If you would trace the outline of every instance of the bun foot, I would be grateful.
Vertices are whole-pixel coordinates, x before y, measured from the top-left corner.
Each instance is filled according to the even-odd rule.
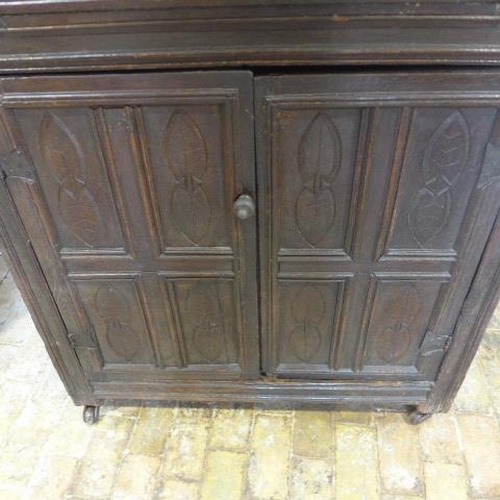
[[[418,410],[418,409],[414,407],[409,409],[406,416],[406,420],[411,424],[413,425],[417,425],[421,423],[430,418],[433,414],[434,413],[424,413]]]
[[[84,407],[83,414],[83,418],[84,422],[91,425],[97,422],[99,418],[99,406],[95,406],[87,405]]]

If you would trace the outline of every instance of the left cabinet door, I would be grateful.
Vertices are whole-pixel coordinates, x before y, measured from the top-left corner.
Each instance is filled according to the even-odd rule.
[[[182,379],[247,379],[259,376],[256,298],[256,217],[240,220],[233,213],[233,203],[240,194],[254,195],[253,123],[252,118],[252,75],[243,72],[225,72],[31,77],[2,79],[0,138],[3,169],[8,189],[52,295],[48,299],[56,304],[70,342],[90,381],[106,396],[135,396],[112,389],[136,382],[166,382]],[[155,396],[144,390],[141,397]]]

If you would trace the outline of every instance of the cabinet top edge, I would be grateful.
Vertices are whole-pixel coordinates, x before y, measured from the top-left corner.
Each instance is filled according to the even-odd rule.
[[[396,65],[500,65],[500,3],[484,0],[473,2],[454,0],[385,0],[381,1],[351,0],[123,0],[119,3],[109,0],[0,0],[0,74],[15,73],[126,70],[259,66]]]

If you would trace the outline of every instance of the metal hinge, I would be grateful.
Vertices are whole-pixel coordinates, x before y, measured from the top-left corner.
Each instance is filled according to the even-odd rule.
[[[31,183],[36,181],[36,173],[34,168],[21,149],[18,148],[10,152],[0,156],[0,168],[3,178],[18,178]]]

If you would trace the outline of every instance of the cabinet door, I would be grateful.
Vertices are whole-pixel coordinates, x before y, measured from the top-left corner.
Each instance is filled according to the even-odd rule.
[[[500,82],[499,72],[409,74],[263,77],[256,84],[261,245],[262,312],[264,369],[270,375],[282,377],[351,378],[433,380],[452,336],[453,329],[499,207],[500,149],[500,116],[496,97]]]
[[[72,344],[86,373],[104,391],[108,381],[157,381],[180,378],[250,378],[258,375],[258,360],[255,259],[255,217],[242,221],[233,216],[233,201],[242,193],[254,195],[254,175],[251,73],[244,72],[201,73],[22,78],[2,79],[1,131],[8,186],[47,281],[62,318]]]

